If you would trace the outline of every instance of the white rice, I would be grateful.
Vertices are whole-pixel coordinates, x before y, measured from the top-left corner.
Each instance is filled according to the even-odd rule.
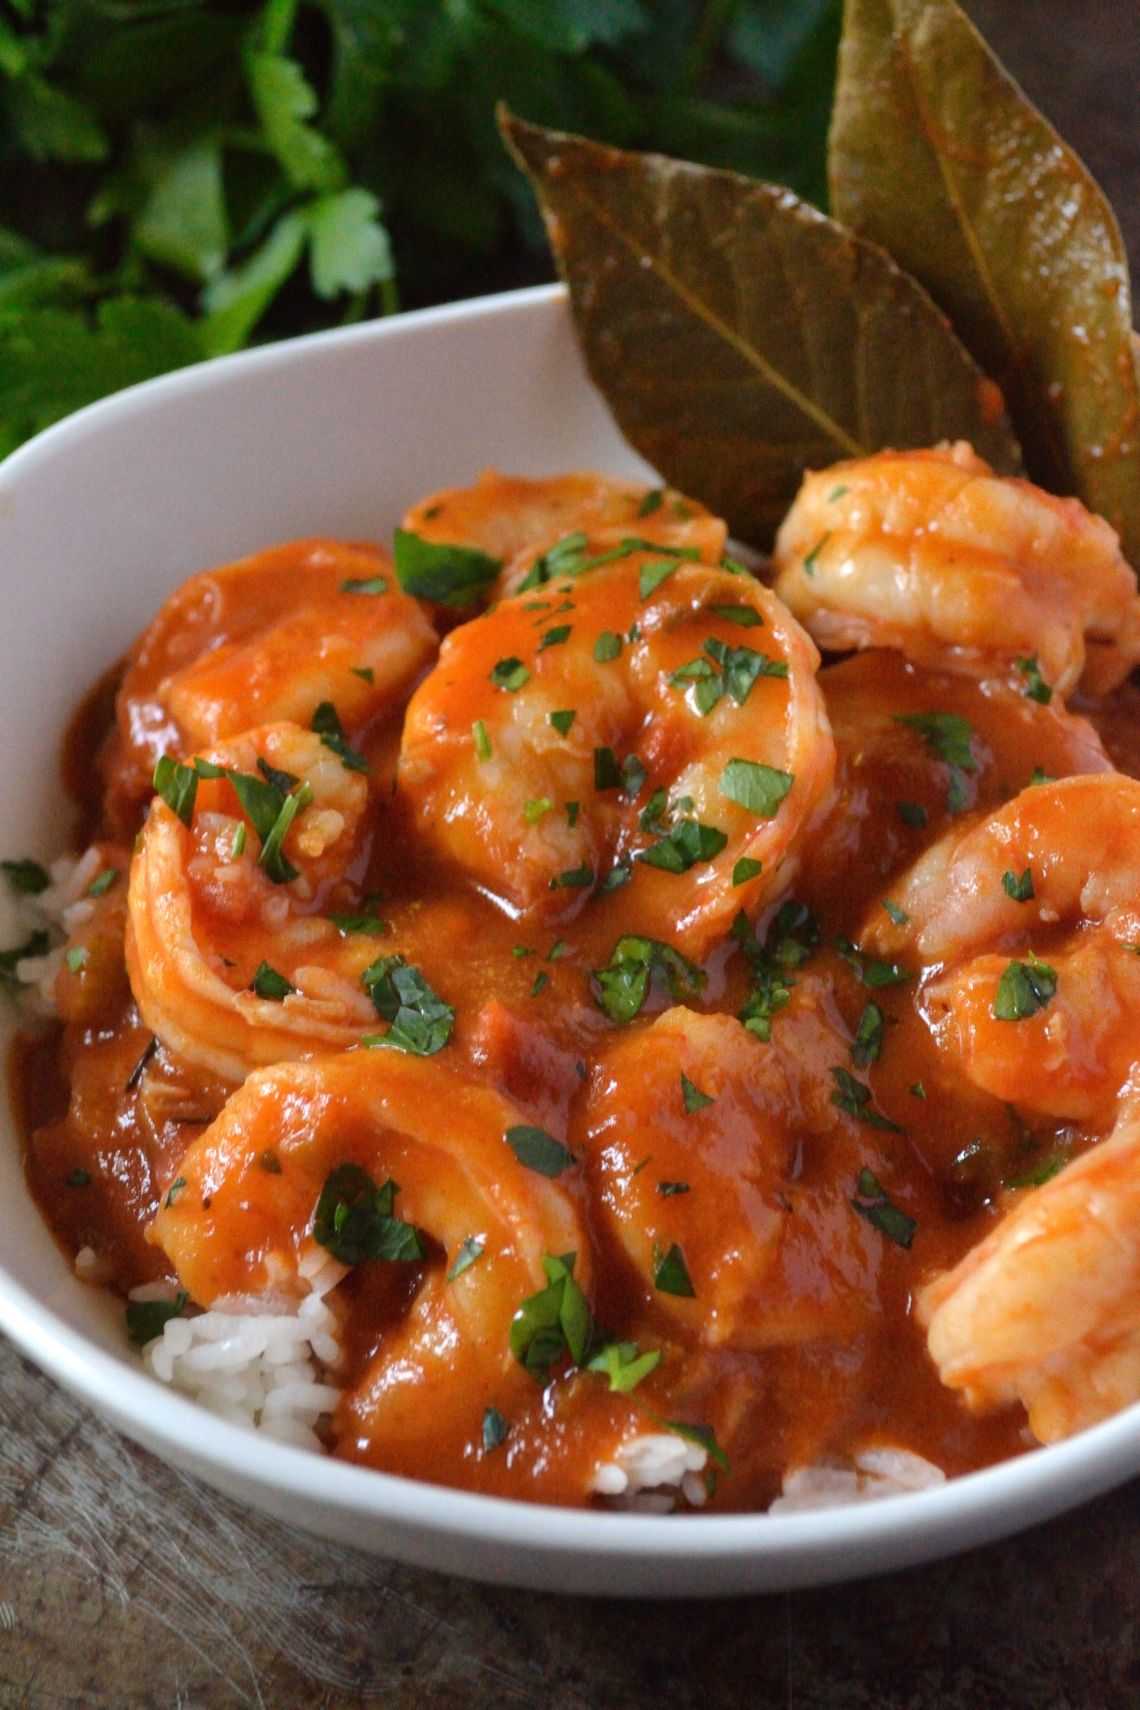
[[[783,1478],[782,1495],[773,1502],[769,1510],[770,1514],[788,1514],[860,1503],[932,1488],[945,1483],[945,1473],[933,1463],[907,1449],[879,1444],[857,1451],[850,1462],[827,1459],[791,1471]]]
[[[644,1513],[670,1513],[686,1502],[691,1507],[700,1507],[706,1501],[707,1493],[704,1477],[708,1459],[707,1451],[698,1444],[672,1433],[643,1433],[619,1445],[610,1461],[599,1464],[591,1481],[591,1492],[606,1499],[608,1507]]]
[[[327,1297],[348,1272],[316,1245],[299,1261],[298,1274],[309,1286],[309,1292],[298,1304],[280,1295],[227,1297],[205,1312],[190,1311],[166,1322],[162,1332],[142,1348],[143,1363],[152,1375],[227,1420],[256,1428],[281,1442],[319,1451],[325,1448],[317,1426],[334,1411],[341,1392],[334,1380],[343,1358],[339,1340],[340,1318]],[[132,1302],[175,1298],[172,1285],[158,1282],[131,1291]]]
[[[46,929],[56,938],[63,938],[44,955],[24,958],[15,964],[15,977],[25,989],[21,994],[22,1009],[29,1015],[50,1018],[57,1016],[56,982],[65,957],[67,940],[89,920],[95,908],[95,902],[88,894],[90,886],[104,865],[100,851],[92,846],[81,857],[61,856],[48,867],[51,884],[37,895],[23,895],[16,899],[17,930],[26,935],[37,929]]]

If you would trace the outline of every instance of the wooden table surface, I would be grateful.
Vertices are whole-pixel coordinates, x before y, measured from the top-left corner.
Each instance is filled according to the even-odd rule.
[[[929,1568],[849,1587],[704,1605],[592,1602],[486,1588],[394,1566],[321,1543],[243,1510],[130,1446],[0,1342],[0,1710],[363,1710],[364,1705],[425,1710],[680,1710],[695,1705],[737,1710],[1129,1710],[1140,1703],[1140,1483],[1015,1540]],[[971,10],[1006,61],[1090,163],[1116,202],[1140,276],[1140,5],[1128,0],[972,0]]]

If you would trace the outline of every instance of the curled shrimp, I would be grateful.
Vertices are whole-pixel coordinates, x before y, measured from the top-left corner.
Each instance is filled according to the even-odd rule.
[[[273,724],[209,750],[210,769],[227,768],[273,803],[287,827],[273,858],[271,828],[257,831],[229,775],[200,778],[186,824],[161,797],[152,805],[131,870],[126,951],[132,990],[146,1025],[182,1059],[235,1082],[259,1064],[346,1047],[376,1028],[377,1015],[361,977],[378,952],[375,937],[342,931],[321,913],[331,888],[362,852],[367,783],[314,735],[290,724]],[[269,798],[261,764],[294,780]],[[264,964],[278,980],[257,979]]]
[[[516,592],[521,582],[539,583],[550,579],[544,556],[558,543],[569,539],[594,555],[618,546],[626,539],[637,538],[689,550],[706,562],[718,563],[726,545],[726,525],[698,503],[669,488],[654,489],[595,473],[577,473],[536,480],[485,471],[472,486],[436,492],[419,501],[406,515],[402,526],[426,540],[476,548],[504,565],[492,594],[497,598]]]
[[[1134,854],[1140,839],[1140,783],[1111,771],[1033,786],[987,817],[945,835],[892,888],[896,918],[875,917],[861,941],[882,956],[917,955],[930,972],[922,998],[927,1018],[974,1083],[1010,1104],[1059,1117],[1094,1120],[1109,1114],[1140,1053],[1134,1018],[1140,1005],[1140,883]]]
[[[162,1206],[150,1230],[193,1300],[206,1307],[232,1296],[304,1296],[317,1228],[333,1255],[353,1265],[355,1256],[336,1239],[345,1223],[319,1228],[315,1214],[327,1183],[332,1200],[350,1204],[354,1185],[342,1172],[348,1167],[388,1194],[396,1239],[386,1250],[402,1260],[360,1262],[335,1292],[351,1377],[334,1424],[340,1453],[355,1459],[429,1479],[461,1481],[463,1461],[479,1458],[484,1409],[495,1406],[508,1421],[540,1392],[511,1351],[511,1321],[523,1301],[545,1286],[544,1258],[575,1253],[575,1280],[590,1289],[590,1250],[572,1188],[523,1166],[505,1137],[520,1120],[516,1107],[496,1093],[429,1063],[392,1053],[350,1053],[308,1064],[283,1064],[253,1073],[179,1164],[185,1185]]]
[[[935,1278],[918,1297],[919,1313],[928,1326],[928,1346],[945,1385],[964,1391],[971,1406],[984,1411],[1023,1401],[1035,1437],[1050,1443],[1104,1419],[1140,1398],[1140,1099],[1134,1084],[1127,1092],[1112,1133],[1049,1180],[1020,1196],[1012,1211],[955,1268]]]
[[[303,539],[188,578],[166,602],[131,651],[117,700],[117,738],[107,762],[113,785],[112,808],[124,822],[148,796],[155,763],[164,752],[185,755],[260,725],[283,720],[307,725],[321,702],[332,702],[348,730],[354,733],[386,711],[395,710],[436,647],[435,635],[420,605],[400,590],[389,557],[377,548]]]
[[[780,1046],[762,1043],[731,1017],[676,1007],[615,1037],[596,1059],[570,1130],[585,1162],[597,1227],[614,1244],[641,1288],[641,1308],[659,1328],[690,1347],[759,1349],[808,1339],[858,1323],[864,1302],[874,1297],[878,1240],[852,1212],[847,1194],[821,1188],[814,1155],[823,1132],[832,1159],[849,1141],[825,1091],[817,1109],[804,1109],[802,1083],[809,1075],[816,1089],[843,1045],[818,1010],[806,981],[790,1017],[781,1019]],[[858,1169],[853,1150],[850,1178],[853,1185]]]
[[[1040,672],[1046,683],[1064,695],[1077,686],[1102,695],[1122,682],[1140,655],[1140,608],[1134,575],[1123,558],[1114,529],[1074,499],[1059,499],[1020,479],[1000,478],[962,442],[952,447],[904,453],[884,452],[808,475],[779,532],[774,557],[777,591],[825,650],[891,646],[919,664],[984,677]]]
[[[608,565],[507,600],[447,636],[436,666],[414,694],[407,710],[398,773],[399,790],[413,811],[421,836],[515,913],[564,918],[595,890],[622,889],[640,929],[676,940],[690,954],[701,955],[741,906],[749,908],[786,885],[798,861],[800,836],[831,787],[833,745],[815,679],[816,649],[777,599],[753,579],[648,550],[625,549]]]

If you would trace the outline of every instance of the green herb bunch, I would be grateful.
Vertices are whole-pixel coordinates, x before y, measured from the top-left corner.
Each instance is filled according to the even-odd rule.
[[[503,153],[492,115],[499,99],[534,121],[778,179],[822,201],[826,125],[834,81],[838,0],[267,0],[6,0],[0,11],[0,454],[76,407],[131,382],[249,343],[550,276],[541,230],[525,182]]]

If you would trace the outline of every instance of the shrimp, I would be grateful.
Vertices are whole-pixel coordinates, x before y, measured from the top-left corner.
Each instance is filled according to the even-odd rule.
[[[1066,709],[1056,696],[1046,703],[1002,683],[921,670],[890,650],[872,649],[825,668],[818,676],[837,748],[835,801],[807,855],[797,893],[805,902],[827,904],[838,872],[844,873],[845,894],[857,909],[879,904],[892,877],[962,813],[999,807],[1040,772],[1052,777],[1112,770],[1111,762],[1090,722]]]
[[[1134,1081],[1127,1089],[1112,1134],[1043,1184],[1023,1194],[994,1230],[953,1269],[936,1277],[918,1296],[919,1314],[928,1327],[928,1347],[945,1385],[965,1392],[968,1403],[980,1412],[1023,1402],[1034,1436],[1050,1443],[1090,1426],[1140,1398],[1140,1093]]]
[[[675,1008],[618,1036],[597,1058],[570,1131],[585,1159],[596,1228],[615,1244],[641,1286],[642,1308],[664,1330],[689,1346],[756,1350],[856,1328],[874,1296],[879,1238],[852,1212],[849,1197],[859,1172],[853,1147],[848,1191],[820,1190],[815,1157],[825,1127],[831,1161],[848,1147],[843,1118],[822,1094],[820,1110],[804,1112],[800,1094],[805,1071],[818,1082],[819,1068],[807,1060],[813,1054],[834,1062],[846,1046],[836,1035],[825,1045],[812,999],[788,1020],[783,1047],[762,1043],[729,1016]]]
[[[424,839],[516,914],[565,919],[600,884],[603,894],[623,885],[639,930],[676,940],[689,955],[702,955],[740,907],[753,908],[787,884],[798,863],[800,839],[831,787],[833,746],[816,680],[817,651],[777,599],[752,578],[629,547],[603,568],[507,600],[447,636],[437,664],[413,696],[406,715],[397,782]]]
[[[155,763],[165,751],[181,756],[268,722],[289,721],[307,725],[321,702],[331,702],[351,735],[387,711],[395,711],[437,647],[434,632],[421,606],[400,590],[389,557],[376,548],[307,539],[270,549],[188,579],[168,600],[131,651],[117,700],[117,738],[106,761],[113,788],[111,812],[121,826],[128,823],[148,796]]]
[[[534,480],[485,471],[473,486],[434,493],[419,501],[404,517],[403,528],[433,543],[462,545],[480,550],[504,565],[492,595],[497,599],[518,591],[519,584],[532,576],[535,583],[549,579],[541,561],[552,546],[569,538],[596,555],[633,537],[689,550],[705,562],[718,563],[726,546],[726,525],[696,502],[669,488],[653,489],[591,472]]]
[[[235,1082],[257,1065],[346,1047],[376,1029],[378,1017],[361,977],[379,948],[368,932],[343,932],[322,913],[331,889],[361,853],[368,784],[314,735],[282,722],[263,727],[209,751],[210,768],[226,767],[266,799],[288,825],[276,863],[266,863],[267,829],[258,835],[228,775],[199,780],[187,825],[161,797],[153,803],[131,870],[126,951],[132,990],[144,1021],[181,1059]],[[261,765],[292,778],[297,788],[274,787],[261,776]],[[257,978],[265,965],[278,979]]]
[[[1020,479],[999,478],[961,441],[956,446],[906,453],[885,452],[808,475],[778,534],[775,551],[776,590],[825,650],[891,646],[919,664],[980,677],[1039,675],[1063,696],[1077,686],[1098,696],[1120,684],[1140,657],[1140,599],[1114,530],[1074,499],[1059,499]]]
[[[317,1218],[322,1196],[349,1206],[367,1185],[389,1190],[386,1229],[405,1262],[362,1262],[335,1291],[352,1372],[334,1424],[339,1453],[421,1478],[461,1480],[462,1461],[479,1455],[484,1408],[497,1407],[508,1421],[540,1391],[511,1350],[511,1322],[522,1302],[547,1285],[544,1258],[575,1254],[574,1278],[585,1292],[591,1288],[591,1252],[572,1187],[526,1168],[505,1138],[520,1120],[516,1107],[495,1092],[421,1060],[386,1052],[345,1054],[309,1064],[284,1064],[254,1072],[180,1162],[183,1187],[166,1201],[149,1229],[194,1301],[208,1307],[234,1296],[302,1297],[318,1235],[336,1258],[353,1265],[355,1253],[341,1242],[353,1234],[353,1219]]]
[[[931,970],[922,998],[929,1023],[975,1084],[1012,1105],[1059,1117],[1093,1121],[1108,1116],[1140,1053],[1135,1017],[1140,1004],[1140,877],[1134,856],[1140,837],[1140,783],[1111,771],[1032,786],[991,815],[946,834],[892,888],[896,917],[875,916],[862,937],[864,946],[885,957],[916,955]]]

